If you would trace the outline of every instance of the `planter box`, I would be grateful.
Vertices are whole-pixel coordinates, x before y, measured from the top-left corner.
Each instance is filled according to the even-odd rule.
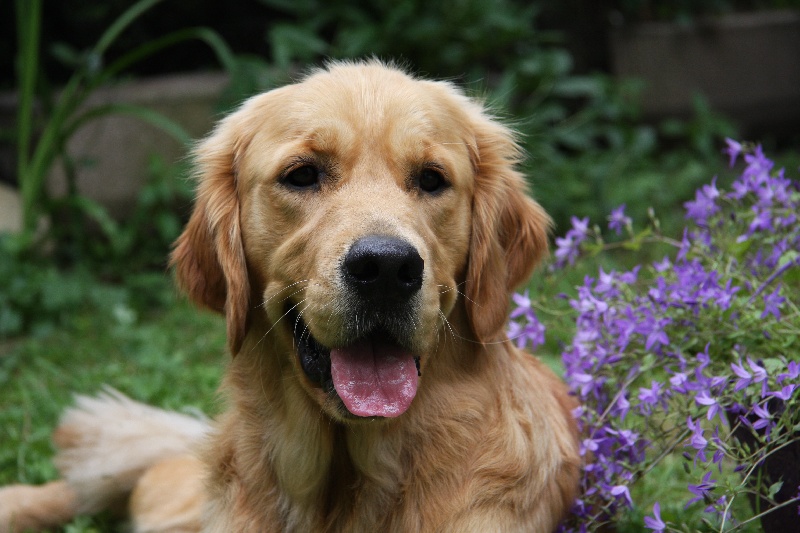
[[[793,126],[795,134],[800,129],[800,13],[791,10],[733,14],[715,19],[705,19],[691,25],[679,25],[668,23],[647,23],[633,27],[618,27],[611,31],[612,66],[616,76],[642,78],[647,84],[643,98],[644,111],[651,117],[690,114],[694,94],[701,93],[707,97],[713,109],[726,113],[751,131]]]
[[[77,186],[80,192],[105,206],[114,217],[121,217],[129,213],[134,206],[138,194],[146,180],[150,158],[156,153],[172,163],[186,156],[186,147],[156,127],[130,116],[113,114],[88,122],[69,139],[68,150],[77,166]],[[130,103],[153,109],[178,123],[195,139],[209,132],[216,118],[216,106],[227,81],[226,75],[202,73],[170,76],[124,82],[96,90],[88,99],[87,106],[114,103]],[[55,195],[62,195],[66,189],[66,181],[60,164],[56,162],[48,179],[48,190]],[[0,123],[7,125],[12,124],[16,108],[16,98],[12,95],[4,95],[0,100]],[[11,176],[14,168],[13,146],[0,155],[0,167],[5,175]]]
[[[112,214],[126,215],[135,204],[136,198],[146,180],[149,160],[156,153],[169,162],[175,162],[186,155],[186,147],[158,128],[133,117],[118,114],[106,116],[90,122],[72,136],[67,149],[78,165],[77,187],[80,192],[107,207]],[[139,105],[152,109],[177,122],[194,138],[204,136],[213,125],[216,105],[228,78],[220,74],[190,74],[148,79],[100,89],[91,95],[87,104],[92,105],[121,102]],[[57,196],[66,193],[66,181],[61,168],[57,163],[49,178],[49,190]]]

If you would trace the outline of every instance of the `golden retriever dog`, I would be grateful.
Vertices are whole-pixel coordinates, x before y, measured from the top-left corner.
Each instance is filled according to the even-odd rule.
[[[198,304],[225,314],[231,358],[222,387],[227,411],[213,423],[144,406],[110,390],[95,398],[82,397],[65,415],[55,434],[57,464],[66,478],[41,487],[13,486],[0,493],[0,531],[41,527],[123,502],[136,532],[546,532],[554,530],[576,497],[580,464],[572,400],[562,382],[536,358],[515,348],[505,335],[510,295],[546,253],[550,218],[526,193],[525,179],[516,169],[521,154],[513,133],[450,83],[421,80],[377,61],[332,64],[297,83],[250,98],[195,149],[198,185],[195,209],[171,256],[180,287]]]

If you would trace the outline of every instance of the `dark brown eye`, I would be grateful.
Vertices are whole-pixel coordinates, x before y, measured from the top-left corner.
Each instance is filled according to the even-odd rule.
[[[428,168],[422,171],[418,179],[419,189],[428,193],[434,193],[439,192],[448,186],[448,184],[441,172],[436,169]]]
[[[303,165],[288,172],[281,181],[288,186],[299,189],[305,189],[317,186],[320,181],[320,171],[315,167],[311,165]]]

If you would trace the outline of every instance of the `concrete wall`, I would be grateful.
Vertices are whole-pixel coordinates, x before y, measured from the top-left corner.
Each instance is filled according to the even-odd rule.
[[[686,115],[691,112],[693,95],[699,92],[706,96],[714,109],[730,115],[747,127],[769,129],[800,120],[800,13],[791,11],[766,12],[737,14],[699,21],[685,26],[667,23],[650,23],[629,27],[617,28],[612,34],[611,45],[614,71],[617,76],[642,78],[647,83],[643,103],[646,113],[652,116]]]

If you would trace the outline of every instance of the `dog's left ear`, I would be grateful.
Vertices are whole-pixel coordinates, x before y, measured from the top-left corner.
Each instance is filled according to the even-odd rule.
[[[239,351],[245,336],[250,294],[250,288],[240,230],[240,205],[237,191],[235,161],[237,148],[236,125],[237,117],[235,113],[220,123],[213,134],[201,143],[194,152],[198,179],[197,196],[193,213],[183,232],[176,241],[170,263],[175,268],[178,285],[194,303],[225,314],[227,323],[227,336],[229,349],[234,357]]]
[[[478,120],[471,154],[476,171],[472,213],[472,229],[465,291],[467,312],[474,334],[479,342],[488,342],[496,339],[501,332],[508,317],[509,301],[512,291],[530,276],[534,267],[548,254],[548,236],[551,220],[542,207],[526,194],[526,180],[515,168],[520,159],[520,151],[511,130],[483,115]]]

